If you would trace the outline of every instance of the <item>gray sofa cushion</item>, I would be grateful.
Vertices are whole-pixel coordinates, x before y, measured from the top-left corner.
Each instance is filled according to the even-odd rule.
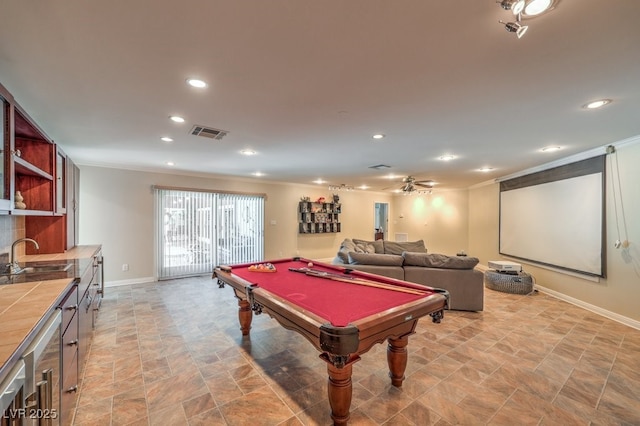
[[[404,252],[402,255],[404,259],[404,265],[448,269],[472,269],[479,263],[479,259],[475,257],[459,256],[449,256],[441,254],[414,253],[410,252]]]
[[[353,243],[360,249],[367,253],[376,253],[380,254],[384,253],[383,240],[369,241],[370,240],[352,239]],[[360,252],[358,249],[356,252]]]
[[[403,257],[398,255],[377,254],[373,253],[362,253],[350,252],[348,255],[350,264],[363,265],[392,266],[402,266],[403,262]]]
[[[403,280],[405,275],[403,266],[385,266],[365,264],[354,264],[344,265],[344,264],[340,265],[348,269],[356,270],[379,275],[396,279]]]
[[[383,241],[384,249],[384,253],[387,254],[402,255],[403,252],[413,252],[426,253],[427,251],[426,247],[423,240],[419,240],[412,242],[399,242]]]

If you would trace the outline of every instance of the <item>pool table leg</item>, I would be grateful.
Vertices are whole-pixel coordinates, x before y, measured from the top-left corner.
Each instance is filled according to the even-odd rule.
[[[335,425],[346,425],[350,417],[349,411],[352,397],[352,364],[350,363],[341,368],[336,367],[328,361],[327,366],[329,378],[328,383],[328,397],[331,408],[331,416]]]
[[[406,335],[396,339],[392,338],[388,338],[387,356],[388,364],[390,372],[389,373],[393,386],[400,387],[405,377],[404,374],[407,365],[408,353],[406,348],[408,344],[408,337]]]
[[[240,324],[240,328],[243,336],[249,335],[252,319],[252,311],[250,305],[250,303],[246,300],[238,298],[239,311],[238,314]]]

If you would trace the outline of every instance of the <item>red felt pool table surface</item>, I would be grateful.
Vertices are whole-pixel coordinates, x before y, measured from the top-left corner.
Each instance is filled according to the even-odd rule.
[[[237,265],[232,266],[232,273],[238,277],[278,296],[325,319],[334,326],[343,327],[355,321],[434,294],[425,287],[389,278],[354,271],[344,276],[364,279],[383,284],[390,284],[403,288],[426,290],[424,295],[413,294],[321,278],[291,271],[290,268],[298,269],[308,267],[308,260],[284,259],[270,262],[276,267],[276,272],[258,272],[249,270],[249,266],[257,263]],[[343,275],[343,269],[324,264],[314,264],[311,270]]]

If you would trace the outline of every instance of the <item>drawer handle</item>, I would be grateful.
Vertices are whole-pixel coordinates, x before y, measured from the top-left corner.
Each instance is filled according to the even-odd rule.
[[[75,340],[70,341],[67,345],[70,346],[74,346],[78,344],[78,340],[77,339]]]
[[[65,308],[66,310],[71,311],[76,311],[78,309],[78,305],[76,303],[75,305],[69,306]]]
[[[67,393],[73,393],[77,392],[78,388],[78,387],[79,386],[75,385],[71,387],[66,390]]]

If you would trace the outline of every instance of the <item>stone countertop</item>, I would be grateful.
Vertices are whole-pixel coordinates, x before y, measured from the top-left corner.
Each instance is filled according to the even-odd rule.
[[[21,256],[18,262],[39,262],[63,260],[74,261],[74,267],[69,272],[69,277],[54,279],[41,279],[37,281],[0,285],[0,381],[2,381],[12,366],[20,358],[22,352],[35,336],[49,316],[88,266],[92,265],[92,257],[102,246],[79,246],[64,253],[31,255]]]

